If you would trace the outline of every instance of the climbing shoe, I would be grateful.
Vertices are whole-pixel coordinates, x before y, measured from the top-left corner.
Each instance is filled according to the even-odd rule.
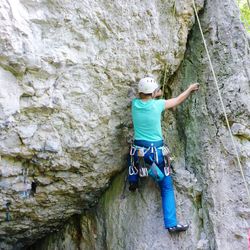
[[[133,183],[129,183],[129,191],[133,192],[137,190],[136,189],[138,188],[138,183],[136,182],[131,182]]]
[[[180,232],[185,231],[189,228],[189,225],[187,224],[183,225],[179,224],[173,227],[167,228],[170,233]]]

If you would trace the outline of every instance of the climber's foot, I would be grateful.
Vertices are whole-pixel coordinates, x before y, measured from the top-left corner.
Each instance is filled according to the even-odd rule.
[[[171,233],[179,232],[186,231],[189,227],[189,225],[187,224],[183,225],[179,224],[173,227],[168,228],[168,231]]]

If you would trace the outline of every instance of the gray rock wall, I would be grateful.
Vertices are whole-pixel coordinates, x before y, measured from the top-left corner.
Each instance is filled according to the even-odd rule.
[[[60,231],[33,244],[32,249],[225,249],[246,249],[250,210],[245,189],[236,160],[197,25],[192,28],[186,48],[187,36],[194,20],[191,1],[162,2],[158,1],[138,3],[103,2],[95,3],[86,1],[81,3],[19,1],[14,5],[7,1],[1,4],[2,36],[1,60],[2,74],[0,82],[4,90],[0,101],[2,123],[0,148],[1,156],[0,198],[2,203],[1,214],[0,239],[3,249],[28,245],[56,229]],[[93,207],[109,183],[110,178],[125,166],[125,155],[127,151],[127,141],[131,136],[131,129],[127,129],[129,113],[129,102],[134,95],[136,82],[141,76],[150,73],[159,79],[164,77],[164,65],[167,77],[166,97],[176,96],[193,81],[201,82],[200,91],[175,110],[166,112],[164,116],[164,135],[173,152],[175,171],[174,177],[178,218],[191,224],[190,230],[178,236],[170,236],[163,226],[159,189],[151,180],[144,180],[135,194],[125,193],[125,198],[121,199],[125,172],[116,177],[97,205]],[[249,184],[249,128],[249,45],[241,23],[237,7],[233,1],[208,0],[201,16],[202,25],[218,78],[230,123],[239,151],[246,178]],[[33,179],[38,185],[36,194],[25,197],[24,190],[29,190]],[[10,210],[11,221],[4,222],[7,201],[11,201]],[[77,213],[83,215],[66,220]],[[62,222],[67,224],[61,229]]]
[[[238,167],[221,108],[215,86],[213,81],[197,24],[191,32],[184,60],[177,72],[168,82],[166,96],[176,95],[186,88],[191,81],[201,82],[200,91],[175,110],[164,114],[164,134],[172,150],[175,161],[175,173],[173,177],[175,181],[177,210],[179,220],[191,222],[190,229],[185,233],[175,236],[170,236],[163,227],[162,214],[159,190],[151,180],[141,182],[139,191],[134,194],[126,192],[125,198],[121,200],[124,181],[125,172],[117,177],[100,201],[94,213],[94,218],[86,215],[81,218],[88,218],[92,223],[93,234],[86,234],[96,236],[87,244],[83,236],[78,246],[83,246],[87,249],[221,249],[247,249],[247,237],[249,225],[249,204],[244,184]],[[238,11],[235,5],[230,1],[208,1],[200,16],[211,56],[219,83],[230,124],[239,152],[246,180],[249,184],[249,91],[249,45],[238,18]],[[54,242],[55,246],[63,242],[70,244],[70,240],[55,240],[56,235],[52,238],[46,238],[50,242]],[[79,223],[79,232],[86,232],[86,225]],[[47,244],[41,244],[46,249],[50,249]],[[64,229],[61,234],[69,235]]]
[[[148,249],[158,250],[161,249],[205,249],[204,246],[208,246],[208,240],[203,232],[201,235],[202,227],[199,217],[199,202],[187,198],[187,192],[191,198],[200,192],[194,188],[195,177],[189,174],[182,183],[190,187],[185,189],[185,193],[177,192],[177,202],[179,218],[183,221],[192,222],[191,228],[188,233],[185,233],[180,236],[176,235],[170,236],[163,224],[160,191],[156,184],[149,179],[141,181],[139,191],[132,194],[127,191],[124,198],[123,196],[124,180],[126,172],[123,173],[115,178],[108,190],[102,197],[96,209],[82,216],[77,222],[73,220],[59,232],[36,243],[31,249],[94,249],[139,249],[137,250]],[[76,231],[80,236],[77,242],[75,239]],[[187,214],[191,216],[185,218]],[[71,248],[66,247],[71,246]]]
[[[247,248],[247,234],[249,226],[249,200],[232,145],[215,86],[208,66],[208,61],[203,48],[200,37],[194,28],[190,41],[185,60],[172,85],[179,89],[175,84],[179,81],[183,82],[184,88],[191,78],[202,83],[201,96],[192,99],[184,105],[180,107],[180,111],[175,114],[177,130],[184,144],[184,152],[186,169],[195,175],[202,188],[201,199],[201,218],[204,230],[209,237],[210,249],[232,249],[236,248],[243,249]],[[232,131],[240,157],[247,183],[249,186],[249,149],[250,143],[247,135],[249,126],[249,116],[250,112],[249,97],[250,91],[249,76],[250,70],[249,45],[245,33],[241,31],[243,27],[237,18],[238,12],[234,4],[230,1],[208,1],[202,19],[202,25],[208,45],[223,98]],[[240,128],[246,131],[241,133]]]
[[[6,244],[13,245],[17,248],[31,243],[54,230],[74,214],[79,214],[96,204],[101,194],[107,187],[111,178],[125,166],[125,156],[127,152],[127,139],[132,136],[121,128],[130,123],[129,103],[135,92],[137,80],[146,74],[152,74],[160,80],[164,67],[169,77],[178,68],[184,56],[188,33],[194,21],[194,16],[190,1],[145,1],[139,3],[135,1],[69,1],[3,0],[0,4],[0,123],[1,130],[0,135],[0,214],[0,240],[6,249]],[[200,9],[203,1],[197,1]]]

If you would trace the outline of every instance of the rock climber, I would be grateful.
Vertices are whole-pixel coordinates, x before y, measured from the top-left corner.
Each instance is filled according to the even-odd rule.
[[[191,94],[199,89],[199,83],[192,83],[185,91],[178,96],[167,100],[163,99],[155,99],[163,94],[154,78],[150,77],[146,77],[139,80],[138,87],[139,97],[132,100],[132,116],[134,131],[134,138],[133,145],[131,146],[129,162],[129,191],[135,191],[138,186],[138,181],[139,177],[150,175],[158,182],[161,191],[163,214],[165,227],[170,233],[175,232],[179,232],[187,230],[189,226],[188,224],[181,224],[177,222],[176,213],[175,200],[172,179],[168,171],[165,170],[167,164],[164,155],[164,143],[161,125],[161,114],[164,110],[176,107],[187,99]]]

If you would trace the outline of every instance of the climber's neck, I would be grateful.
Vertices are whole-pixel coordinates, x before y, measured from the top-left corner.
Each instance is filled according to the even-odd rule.
[[[142,101],[147,101],[152,99],[152,94],[145,94],[141,93],[140,92],[139,97]]]

